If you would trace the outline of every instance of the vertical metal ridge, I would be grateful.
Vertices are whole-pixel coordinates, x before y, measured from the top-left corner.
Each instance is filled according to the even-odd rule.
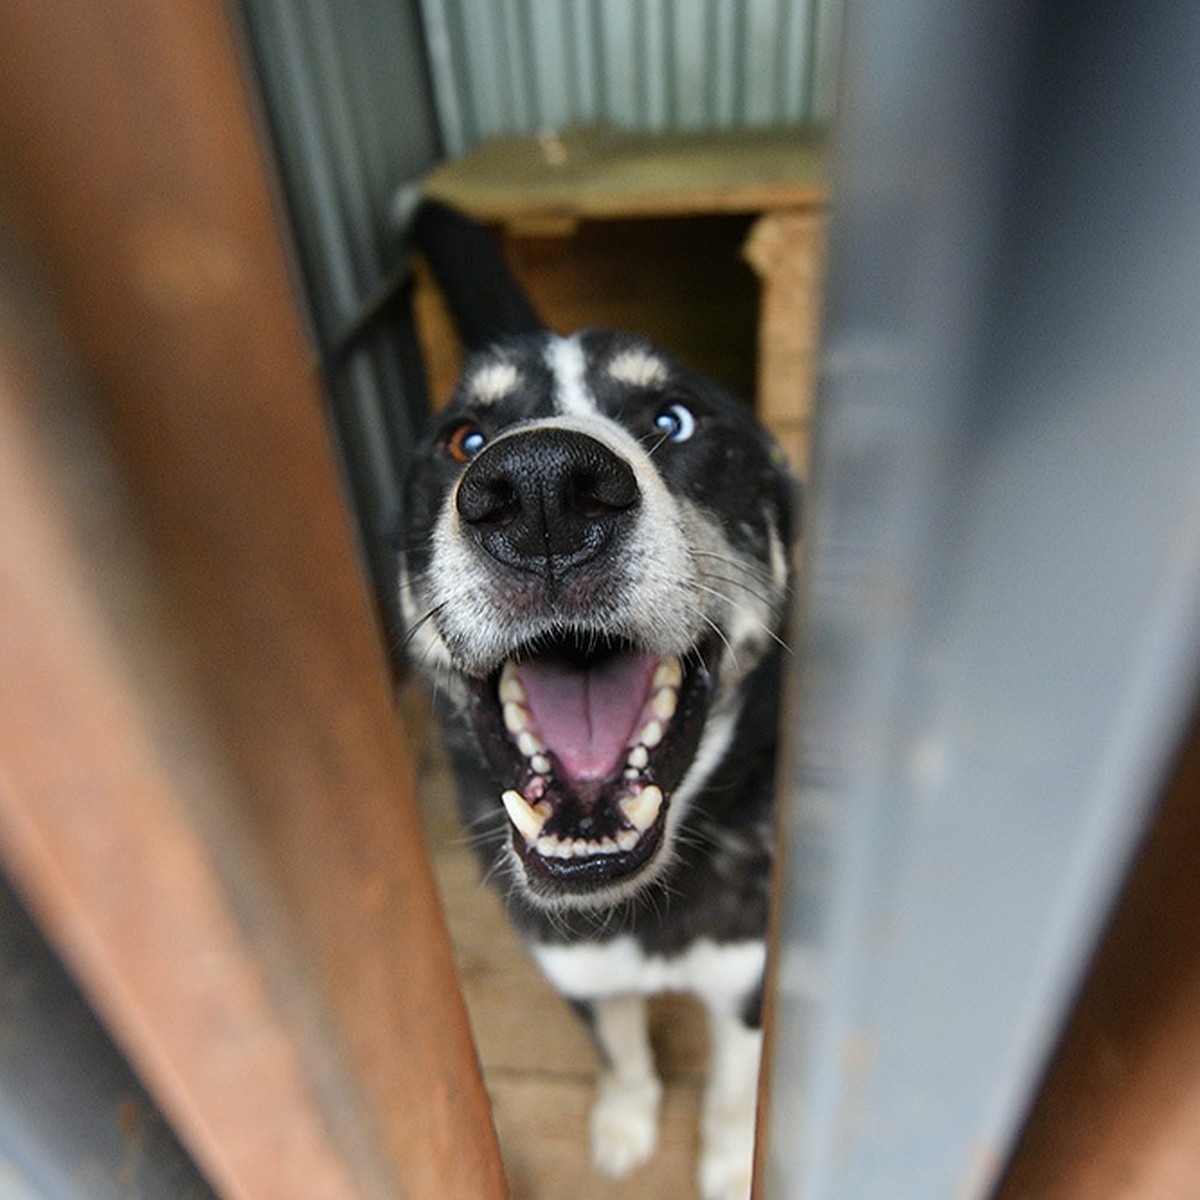
[[[452,156],[462,155],[467,146],[467,141],[461,91],[457,83],[460,74],[455,65],[456,40],[450,30],[448,6],[441,0],[421,0],[425,45],[433,86],[439,130],[446,152]]]
[[[487,6],[462,0],[420,0],[427,27],[429,61],[441,129],[449,153],[460,154],[481,138],[504,134],[531,134],[581,123],[604,122],[631,129],[654,131],[743,128],[816,122],[828,118],[842,0],[500,0]]]

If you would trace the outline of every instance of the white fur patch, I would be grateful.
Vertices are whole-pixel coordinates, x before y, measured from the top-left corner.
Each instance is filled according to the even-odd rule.
[[[645,350],[634,349],[620,352],[612,359],[607,368],[608,375],[615,380],[636,387],[648,388],[660,385],[665,382],[669,374],[668,366],[657,356]]]
[[[610,1064],[600,1078],[590,1123],[593,1160],[601,1171],[613,1178],[621,1177],[650,1158],[656,1146],[662,1087],[656,1074],[648,1034],[645,999],[637,994],[600,999],[594,1006],[595,1034]]]
[[[660,1081],[653,1074],[637,1080],[625,1079],[614,1072],[601,1077],[590,1119],[590,1132],[593,1161],[601,1172],[613,1179],[622,1177],[651,1158],[657,1145],[659,1112],[662,1088]]]
[[[551,339],[545,350],[545,361],[555,378],[555,400],[559,412],[568,416],[582,417],[597,414],[597,407],[586,382],[587,361],[582,346],[576,337],[556,337]]]
[[[766,515],[769,537],[769,550],[773,585],[781,594],[786,590],[789,568],[787,553],[775,524],[768,511]]]
[[[670,957],[645,955],[632,936],[621,936],[604,943],[586,942],[563,945],[534,944],[533,953],[544,974],[561,992],[575,999],[588,999],[632,993],[646,995],[669,991],[682,991],[697,994],[712,1007],[734,1007],[761,982],[765,961],[765,942],[756,940],[719,944],[709,939],[699,939],[681,955]]]
[[[494,403],[513,393],[523,382],[522,374],[513,363],[503,360],[499,360],[482,365],[472,376],[467,386],[468,394],[475,402],[485,404]]]
[[[663,868],[667,865],[677,832],[686,815],[690,801],[702,788],[712,772],[724,757],[731,743],[741,709],[742,698],[739,693],[726,693],[725,703],[710,711],[695,755],[678,787],[672,796],[667,815],[663,852],[659,855]]]
[[[753,1167],[758,1084],[762,1042],[761,1030],[747,1028],[735,1015],[717,1011],[712,1013],[710,1025],[712,1058],[701,1123],[702,1149],[699,1165],[699,1183],[702,1200],[750,1200]]]

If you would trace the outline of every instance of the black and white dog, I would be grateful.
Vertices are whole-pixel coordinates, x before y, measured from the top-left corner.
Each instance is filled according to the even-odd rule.
[[[712,1060],[703,1113],[702,1194],[709,1199],[749,1194],[760,1045],[759,1027],[772,844],[777,697],[797,488],[779,449],[743,406],[639,337],[595,330],[559,338],[544,328],[483,231],[443,205],[425,204],[412,233],[442,287],[470,355],[451,405],[437,415],[408,476],[401,589],[411,656],[441,698],[464,824],[478,831],[485,866],[505,887],[508,912],[546,976],[588,1016],[607,1062],[591,1123],[593,1156],[599,1168],[617,1177],[649,1158],[655,1146],[661,1092],[646,1032],[645,996],[665,990],[695,991],[711,1013]]]

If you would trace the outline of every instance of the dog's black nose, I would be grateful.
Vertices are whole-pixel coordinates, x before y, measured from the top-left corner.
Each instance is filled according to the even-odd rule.
[[[625,460],[596,439],[580,432],[551,428],[507,435],[486,447],[469,465],[459,485],[455,504],[468,532],[493,558],[516,569],[556,575],[593,558],[631,527],[641,495],[633,471]]]

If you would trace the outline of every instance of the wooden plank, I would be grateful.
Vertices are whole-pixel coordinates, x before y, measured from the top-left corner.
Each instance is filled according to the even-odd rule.
[[[1200,1196],[1200,907],[1195,898],[1200,874],[1200,730],[1197,725],[1181,758],[1165,800],[1054,1060],[997,1200],[1197,1200]]]
[[[0,8],[0,165],[17,219],[48,270],[125,477],[131,481],[169,607],[172,644],[179,650],[199,745],[211,745],[235,844],[212,838],[203,797],[188,770],[156,761],[157,731],[138,726],[155,702],[86,607],[75,613],[74,654],[55,657],[63,688],[82,688],[71,711],[80,742],[50,728],[61,763],[24,755],[18,775],[5,763],[13,874],[188,1145],[229,1196],[300,1198],[344,1193],[479,1198],[505,1194],[494,1136],[419,827],[409,768],[345,512],[310,353],[302,334],[236,48],[223,7],[144,0],[128,5],[67,2],[50,21],[35,0],[17,0]],[[271,1117],[271,1084],[253,1069],[258,1039],[292,1071],[295,1096]],[[328,1163],[306,1175],[280,1149],[282,1136],[310,1139]],[[214,1017],[197,1006],[227,973],[232,991]],[[327,1128],[324,1139],[296,1105],[307,1088]],[[61,770],[77,804],[32,772]],[[216,947],[203,976],[180,958]],[[274,899],[267,909],[245,900],[258,888]],[[138,916],[129,905],[140,894],[154,911]],[[23,704],[46,697],[30,679]],[[93,760],[110,741],[118,763]],[[68,584],[64,603],[78,604],[78,585]],[[36,583],[53,564],[31,565]],[[48,603],[49,585],[28,606]]]
[[[480,219],[503,222],[556,222],[565,233],[581,219],[687,215],[698,213],[755,213],[774,208],[823,207],[828,199],[822,142],[815,134],[798,130],[646,135],[601,128],[579,130],[533,138],[503,138],[482,143],[462,158],[441,163],[425,180],[426,192],[455,204]]]
[[[588,1147],[588,1120],[593,1097],[589,1080],[580,1085],[562,1077],[540,1079],[518,1076],[498,1078],[491,1084],[515,1200],[667,1200],[699,1200],[695,1174],[699,1151],[698,1125],[701,1100],[699,1087],[668,1087],[664,1092],[657,1153],[648,1163],[615,1182],[593,1168]]]
[[[32,414],[21,410],[7,363],[0,365],[0,504],[6,524],[0,552],[0,843],[4,866],[32,903],[46,933],[129,1049],[213,1185],[229,1199],[273,1196],[351,1200],[361,1194],[354,1174],[332,1142],[302,1057],[288,1034],[255,952],[248,944],[143,707],[145,702],[80,567],[80,555],[32,433]]]
[[[761,312],[759,317],[757,411],[786,450],[793,466],[803,477],[806,473],[815,385],[826,230],[825,213],[817,211],[777,210],[763,214],[751,229],[743,251],[762,282]]]

